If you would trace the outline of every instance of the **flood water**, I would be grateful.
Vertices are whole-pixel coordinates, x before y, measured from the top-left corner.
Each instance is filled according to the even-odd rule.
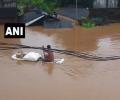
[[[15,61],[11,59],[11,55],[20,50],[9,50],[7,51],[0,51],[0,100],[120,100],[120,60],[108,61],[91,61],[79,58],[72,56],[65,55],[55,54],[55,58],[64,58],[65,62],[62,64],[44,63],[40,61],[39,62],[35,62]],[[85,52],[92,54],[103,56],[120,56],[120,24],[109,24],[111,25],[101,26],[97,27],[88,29],[80,27],[81,26],[76,26],[70,29],[45,29],[39,26],[29,27],[26,30],[26,39],[3,39],[3,25],[0,26],[0,42],[14,43],[35,46],[40,46],[44,45],[51,44],[53,48],[62,49],[72,50],[76,51]],[[33,50],[25,49],[22,51],[26,52],[33,51]],[[42,51],[38,50],[34,50],[36,52],[42,53]]]

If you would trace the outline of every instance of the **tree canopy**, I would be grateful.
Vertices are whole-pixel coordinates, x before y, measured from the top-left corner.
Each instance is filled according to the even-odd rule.
[[[36,7],[48,12],[48,13],[52,13],[50,12],[54,11],[54,9],[55,9],[57,4],[56,1],[57,0],[17,0],[17,6],[20,7],[24,7],[31,6]]]

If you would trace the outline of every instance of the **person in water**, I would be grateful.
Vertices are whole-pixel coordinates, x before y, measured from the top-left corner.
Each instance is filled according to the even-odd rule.
[[[51,50],[51,45],[47,45],[47,49],[46,50],[43,45],[43,49],[44,59],[45,62],[53,62],[54,60],[54,55],[52,51]]]
[[[25,55],[26,54],[22,52],[24,51],[19,51],[16,53],[16,57],[19,58],[23,58]]]

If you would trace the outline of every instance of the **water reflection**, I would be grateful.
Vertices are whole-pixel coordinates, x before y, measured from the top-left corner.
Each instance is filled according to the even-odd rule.
[[[49,63],[35,62],[29,62],[21,61],[23,62],[18,62],[11,60],[11,53],[17,51],[12,50],[8,51],[0,51],[0,54],[4,56],[0,58],[0,95],[1,93],[0,100],[16,100],[19,98],[22,100],[53,100],[81,100],[79,99],[86,100],[97,100],[99,97],[103,100],[109,100],[120,99],[120,77],[119,79],[120,73],[120,60],[118,60],[103,62],[90,61],[66,55],[56,54],[55,55],[56,58],[65,58],[65,62],[61,65]],[[40,46],[48,44],[51,44],[53,48],[62,49],[75,50],[88,52],[97,54],[108,55],[120,55],[120,24],[114,24],[110,25],[87,29],[77,26],[71,29],[61,29],[63,30],[56,29],[51,30],[45,29],[39,26],[37,27],[33,27],[27,28],[26,33],[26,39],[5,39],[1,36],[0,42],[18,43],[23,44],[35,46]],[[42,54],[41,50],[25,49],[24,52],[35,51]],[[2,33],[4,29],[0,29]],[[48,77],[52,75],[52,78]]]
[[[83,52],[87,52],[102,56],[110,56],[119,55],[120,49],[118,49],[120,43],[119,38],[120,40],[120,32],[118,23],[113,25],[109,25],[109,27],[105,26],[98,27],[89,29],[87,29],[77,26],[70,29],[47,29],[35,27],[31,27],[32,32],[39,32],[37,33],[41,36],[45,36],[46,37],[42,37],[47,41],[49,40],[46,38],[51,38],[53,42],[52,45],[58,45],[53,47],[57,47],[57,49],[62,49],[73,50]],[[66,74],[74,79],[81,77],[87,77],[91,74],[93,73],[94,67],[92,66],[97,65],[93,63],[95,62],[89,61],[84,60],[70,56],[62,55],[65,59],[65,63],[59,67],[57,67],[66,73]],[[45,68],[49,73],[49,67]],[[59,58],[60,56],[60,55],[58,56]],[[113,29],[114,27],[114,31]],[[41,40],[40,38],[39,40]],[[43,43],[42,41],[41,43]],[[54,70],[56,70],[55,68]]]
[[[47,63],[47,64],[43,62],[42,64],[43,66],[44,71],[48,73],[48,75],[52,75],[53,73],[54,68],[54,64],[52,63]]]
[[[98,49],[97,47],[96,54],[101,54],[103,56],[120,56],[120,52],[119,54],[120,50],[120,41],[119,40],[115,40],[109,37],[104,38],[100,39],[99,39],[97,43]]]
[[[64,64],[60,65],[62,66],[57,67],[61,70],[67,75],[71,78],[75,80],[80,78],[84,78],[90,76],[92,74],[95,67],[93,66],[94,62],[93,61],[89,61],[74,57],[70,56],[72,57],[65,57],[65,61]]]
[[[12,43],[14,44],[15,43],[15,44],[21,44],[21,42],[20,39],[8,39],[8,38],[4,38],[4,26],[3,25],[0,25],[0,43],[11,43],[12,44]],[[11,50],[2,51],[2,52],[0,52],[2,56],[4,56],[4,57],[7,56],[7,57],[13,54],[13,52],[17,50],[11,49]],[[0,47],[4,47],[3,45],[0,45]],[[6,46],[5,47],[6,47]]]
[[[97,46],[98,44],[98,48],[107,48],[111,47],[112,43],[111,38],[105,38],[103,39],[99,39],[98,42]]]

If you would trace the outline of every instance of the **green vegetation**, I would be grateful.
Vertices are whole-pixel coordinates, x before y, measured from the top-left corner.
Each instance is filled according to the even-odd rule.
[[[31,5],[37,7],[49,13],[55,12],[54,11],[56,7],[56,2],[53,0],[31,0],[31,2],[29,3],[33,4]]]
[[[52,13],[54,12],[56,8],[63,7],[67,5],[75,5],[76,4],[76,0],[17,0],[18,15],[20,16],[24,14],[25,10],[25,9],[29,9],[31,7],[36,7],[41,9],[51,14]],[[92,5],[94,0],[78,0],[78,5],[81,5],[81,7],[92,7]]]
[[[36,7],[37,7],[49,13],[55,12],[53,11],[58,7],[63,7],[67,5],[75,5],[76,4],[76,0],[17,0],[17,4],[19,11],[20,9],[21,15],[23,13],[23,9],[26,8],[31,7],[29,6]],[[94,0],[78,0],[77,4],[78,2],[78,5],[82,5],[79,7],[92,7],[93,3]]]
[[[89,18],[83,18],[81,21],[81,25],[86,28],[96,27],[95,26],[95,22]]]
[[[30,9],[31,7],[35,7],[40,8],[40,9],[45,11],[51,14],[52,13],[53,13],[57,6],[57,4],[56,0],[17,0],[17,6],[19,13],[18,14],[19,16],[23,14],[24,14],[25,9]]]

